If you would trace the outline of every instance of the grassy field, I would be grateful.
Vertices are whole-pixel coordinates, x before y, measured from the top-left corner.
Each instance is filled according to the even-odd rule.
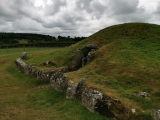
[[[40,82],[34,78],[29,76],[26,76],[24,73],[18,72],[14,64],[14,59],[20,56],[22,52],[24,49],[20,49],[11,49],[5,50],[7,49],[0,50],[0,66],[1,64],[0,71],[0,120],[81,120],[79,119],[86,120],[107,120],[105,117],[92,113],[86,109],[86,108],[81,105],[80,101],[74,100],[68,100],[65,98],[65,94],[61,92],[58,92],[53,89],[46,84]],[[42,48],[37,49],[33,48],[34,49],[28,48],[30,49],[25,49],[25,52],[26,51],[30,54],[44,55],[46,53],[51,53],[58,50],[60,48],[46,49],[40,49]]]
[[[79,43],[66,48],[57,50],[43,54],[35,54],[34,56],[25,62],[41,67],[39,64],[45,61],[50,60],[55,62],[58,67],[67,66],[71,60],[72,56],[77,49],[81,49],[85,46],[89,44],[98,44],[100,47],[94,54],[95,59],[84,67],[74,72],[66,73],[70,80],[71,79],[78,82],[81,78],[85,78],[88,85],[98,89],[105,94],[115,98],[119,98],[126,107],[130,108],[136,108],[137,112],[146,118],[144,119],[151,119],[151,113],[152,109],[160,109],[160,103],[159,105],[160,97],[160,26],[152,24],[140,23],[132,23],[126,24],[112,26],[104,29],[92,35]],[[134,97],[133,94],[137,92],[146,92],[150,94],[150,97],[146,99]]]
[[[140,117],[146,120],[151,120],[151,113],[152,109],[160,109],[160,103],[159,105],[160,97],[160,26],[151,24],[141,23],[131,23],[129,24],[125,24],[112,26],[104,29],[94,34],[82,41],[69,47],[62,48],[56,49],[44,49],[46,48],[36,50],[35,48],[29,50],[25,49],[19,50],[20,49],[2,50],[0,52],[0,63],[2,67],[0,68],[2,76],[0,86],[1,91],[4,91],[4,99],[2,99],[2,105],[8,105],[13,107],[14,105],[18,106],[22,105],[21,109],[14,108],[17,109],[17,113],[28,117],[32,116],[40,117],[45,116],[50,118],[49,116],[56,119],[105,119],[104,117],[96,115],[91,113],[82,106],[81,106],[79,101],[66,100],[64,93],[59,93],[50,88],[39,89],[38,87],[43,84],[35,80],[35,79],[18,72],[15,68],[13,62],[15,58],[19,57],[22,51],[27,51],[30,55],[29,59],[24,62],[35,66],[42,69],[56,69],[60,67],[64,67],[69,65],[72,57],[77,49],[83,49],[85,45],[92,44],[99,44],[99,49],[94,52],[94,60],[82,68],[76,71],[67,73],[68,78],[75,81],[79,81],[80,79],[85,78],[87,85],[95,88],[107,95],[111,96],[111,97],[120,99],[125,106],[130,109],[135,108],[137,114],[140,114]],[[133,96],[135,92],[147,92],[150,96],[146,99]],[[56,67],[50,67],[44,68],[40,64],[49,60],[53,62],[58,66]],[[7,111],[13,111],[9,109],[4,110],[2,106],[0,109],[3,109],[3,113],[4,119]],[[26,112],[20,110],[26,106]],[[16,99],[17,103],[12,102],[12,98]],[[15,96],[23,95],[20,97],[12,97]],[[8,104],[3,103],[8,100]],[[33,112],[28,113],[28,109]],[[42,111],[47,111],[43,113],[41,113]]]

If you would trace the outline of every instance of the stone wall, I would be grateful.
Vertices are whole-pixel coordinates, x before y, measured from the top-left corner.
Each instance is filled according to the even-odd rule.
[[[75,82],[71,80],[68,80],[64,73],[68,71],[68,68],[63,68],[59,70],[50,70],[52,71],[39,70],[33,66],[26,64],[21,58],[17,58],[15,61],[15,63],[18,69],[24,71],[25,74],[30,75],[37,77],[37,79],[49,82],[53,88],[59,91],[65,92],[66,94],[66,98],[69,99],[79,99],[86,108],[92,112],[100,114],[110,118],[121,119],[129,119],[131,112],[131,110],[126,109],[120,100],[109,97],[94,88],[88,87],[85,84],[85,79],[80,80],[79,82]]]

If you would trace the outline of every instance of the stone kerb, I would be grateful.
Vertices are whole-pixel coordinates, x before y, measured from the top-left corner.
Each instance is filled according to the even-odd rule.
[[[35,76],[37,72],[37,69],[34,67],[30,65],[26,65],[24,68],[24,70],[25,74],[30,75],[34,75]]]
[[[18,69],[21,70],[21,69],[24,70],[24,69],[27,64],[24,62],[23,61],[21,58],[17,58],[15,61],[15,63]]]
[[[66,92],[67,90],[68,85],[68,81],[66,77],[63,72],[59,71],[58,71],[53,74],[52,75],[50,79],[51,84],[50,82],[51,86],[52,86],[58,91]]]

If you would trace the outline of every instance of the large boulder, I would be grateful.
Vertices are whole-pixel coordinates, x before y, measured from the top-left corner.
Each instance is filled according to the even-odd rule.
[[[88,109],[92,112],[98,113],[107,117],[112,118],[116,118],[121,119],[125,117],[125,119],[129,119],[127,117],[129,113],[128,112],[121,103],[120,100],[116,99],[112,99],[111,97],[107,96],[96,90],[94,88],[84,87],[82,93],[82,104]]]
[[[84,88],[85,84],[85,82],[86,82],[84,78],[83,79],[79,81],[76,89],[76,99],[77,99],[81,100],[82,98],[82,92]]]
[[[77,83],[70,80],[69,82],[68,80],[68,86],[66,94],[66,98],[69,99],[80,99],[81,101],[83,87],[85,82],[85,81],[83,78],[81,81]]]
[[[69,99],[75,99],[76,97],[76,91],[78,84],[79,83],[76,83],[70,80],[69,82],[68,80],[68,86],[66,94],[66,98]]]
[[[69,66],[69,71],[73,71],[77,70],[82,67],[82,59],[84,56],[83,52],[81,50],[77,50],[74,55],[70,65]]]

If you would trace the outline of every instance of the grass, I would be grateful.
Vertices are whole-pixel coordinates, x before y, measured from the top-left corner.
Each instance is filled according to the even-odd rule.
[[[88,84],[92,84],[93,86],[98,87],[107,94],[108,94],[108,87],[112,89],[116,90],[116,94],[111,92],[110,95],[114,97],[119,97],[124,102],[126,98],[130,100],[130,101],[134,101],[137,105],[135,106],[139,107],[140,105],[140,109],[148,109],[152,110],[154,108],[160,108],[159,104],[158,103],[160,99],[160,97],[154,94],[160,89],[160,84],[159,80],[160,76],[159,70],[160,62],[160,52],[159,48],[160,42],[152,42],[152,40],[146,40],[145,44],[143,44],[141,40],[124,41],[125,40],[121,39],[105,45],[100,49],[97,52],[96,59],[85,67],[73,74],[80,77],[79,78],[83,77],[87,79]],[[151,94],[151,101],[149,103],[142,99],[138,101],[133,98],[132,95],[135,92],[140,92],[143,91],[147,92]],[[105,50],[105,54],[103,53]]]
[[[54,62],[58,66],[53,68],[54,69],[67,66],[70,62],[75,50],[80,49],[89,44],[98,44],[100,47],[94,54],[95,59],[91,62],[82,68],[77,71],[66,73],[70,80],[78,81],[85,77],[87,85],[96,88],[100,91],[112,97],[120,99],[124,105],[128,108],[136,108],[136,111],[140,114],[140,118],[151,119],[151,113],[152,109],[160,109],[160,103],[159,105],[160,97],[160,49],[160,26],[152,24],[142,23],[130,23],[128,24],[124,24],[112,26],[104,29],[94,34],[82,41],[69,47],[57,49],[46,49],[35,51],[28,51],[31,55],[29,59],[25,62],[36,66],[42,69],[49,69],[52,67],[42,68],[44,67],[39,65],[44,62],[49,60]],[[150,97],[146,99],[133,97],[132,94],[136,92],[141,92],[141,91],[150,93]],[[11,60],[3,57],[2,64],[7,64]],[[7,53],[14,58],[21,53],[15,52],[14,54]],[[6,55],[0,52],[1,57]],[[42,103],[47,100],[41,100]],[[53,104],[49,102],[48,105]],[[96,119],[101,119],[100,117]]]
[[[68,78],[73,80],[78,81],[82,78],[85,78],[88,85],[97,88],[104,93],[113,97],[118,98],[129,108],[135,108],[139,111],[145,111],[142,116],[150,116],[151,110],[154,109],[160,109],[159,101],[160,101],[159,91],[160,91],[160,58],[160,26],[152,24],[142,23],[131,23],[127,24],[124,24],[112,26],[104,29],[92,35],[79,43],[67,48],[56,51],[52,57],[49,55],[50,53],[44,54],[49,57],[43,57],[45,60],[48,59],[54,60],[55,63],[60,64],[57,66],[67,66],[68,62],[70,62],[70,59],[76,49],[82,49],[85,45],[95,43],[101,47],[95,53],[95,59],[90,63],[84,67],[77,71],[68,73],[67,74]],[[142,91],[150,93],[150,98],[146,99],[139,98],[135,98],[131,95],[136,92],[140,92]],[[29,61],[31,63],[40,58],[36,57]],[[64,57],[63,61],[60,60]]]
[[[34,77],[28,76],[21,72],[18,72],[13,62],[15,58],[19,57],[22,53],[18,50],[14,49],[10,50],[10,48],[8,53],[5,53],[4,50],[0,50],[0,66],[1,64],[0,71],[0,104],[0,119],[5,120],[9,119],[16,120],[31,120],[31,119],[35,120],[39,119],[40,120],[73,120],[77,120],[81,119],[88,120],[92,119],[97,120],[105,120],[108,119],[104,117],[90,112],[85,107],[81,105],[80,101],[74,100],[67,100],[64,93],[55,91],[54,89],[50,87],[45,87],[48,86],[48,85],[38,81]],[[49,49],[31,50],[30,48],[29,52],[36,54],[43,54],[51,52],[57,50],[57,49],[53,48],[55,49]]]

